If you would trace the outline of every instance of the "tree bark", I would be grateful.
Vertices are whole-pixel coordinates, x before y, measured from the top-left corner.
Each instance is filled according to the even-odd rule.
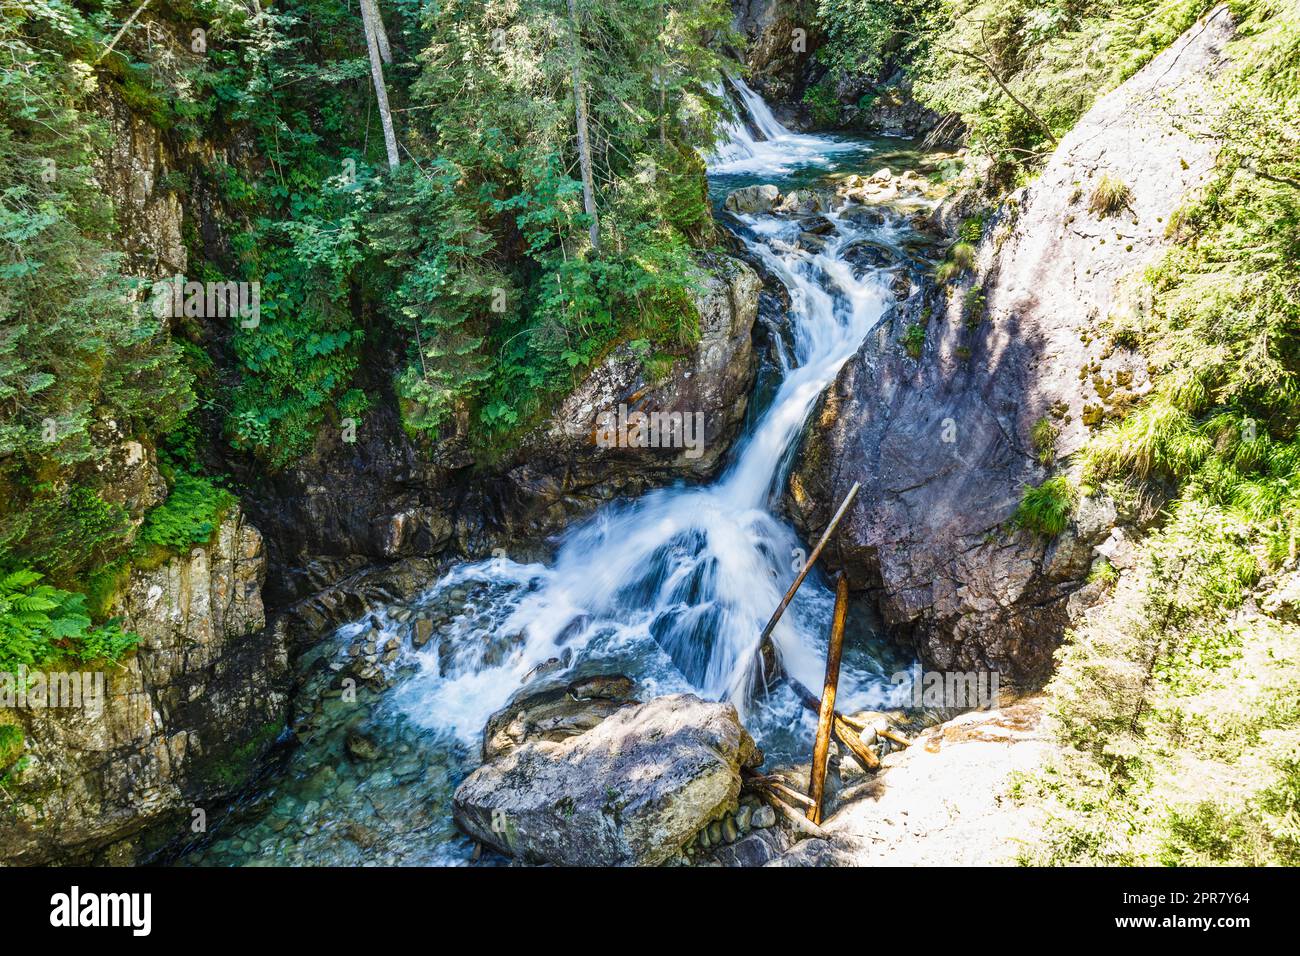
[[[379,35],[382,31],[382,24],[373,0],[360,0],[361,12],[366,35],[373,82],[375,87],[390,170],[399,168],[399,154],[386,89],[381,60]],[[387,46],[386,36],[383,44]]]
[[[568,0],[570,27],[572,84],[575,109],[576,132],[584,200],[584,209],[590,220],[590,238],[593,249],[598,253],[600,249],[600,239],[599,224],[594,195],[593,169],[590,146],[586,100],[581,77],[579,32],[576,0]]]

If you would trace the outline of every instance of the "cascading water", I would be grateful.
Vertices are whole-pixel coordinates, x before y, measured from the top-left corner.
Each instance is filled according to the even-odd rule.
[[[733,449],[725,472],[711,486],[663,488],[631,501],[615,502],[566,532],[549,563],[521,563],[502,557],[457,566],[408,606],[379,610],[319,643],[298,664],[306,679],[298,700],[311,710],[295,726],[302,742],[275,783],[257,794],[215,841],[186,857],[191,863],[455,863],[467,861],[472,847],[450,822],[450,798],[456,783],[476,765],[484,721],[538,670],[583,674],[622,672],[635,678],[639,697],[682,691],[735,701],[772,764],[807,756],[814,721],[784,684],[751,701],[758,635],[795,574],[803,549],[794,531],[771,512],[795,444],[815,401],[881,316],[888,300],[888,272],[852,265],[850,247],[859,242],[897,247],[907,230],[900,212],[893,221],[843,211],[825,213],[835,231],[809,243],[798,218],[773,214],[734,217],[728,222],[749,250],[786,287],[791,303],[774,358],[779,383],[769,399],[756,398],[749,427]],[[710,185],[718,192],[760,180],[787,188],[872,150],[864,143],[790,133],[741,80],[730,81],[749,119],[726,128],[729,138],[709,159]],[[832,595],[814,571],[773,634],[782,667],[808,686],[820,686]],[[906,659],[886,663],[869,627],[850,625],[838,696],[844,710],[901,704],[909,688],[892,684],[886,675],[908,668]],[[342,700],[334,680],[347,654],[383,655],[396,686],[386,693],[361,686],[354,701]],[[412,646],[412,612],[433,624],[432,638],[418,650]]]
[[[714,175],[749,173],[762,173],[770,176],[783,174],[797,167],[822,164],[834,154],[854,148],[854,144],[821,137],[793,133],[776,120],[766,102],[739,77],[727,77],[711,90],[717,96],[737,105],[744,114],[734,119],[725,120],[720,131],[722,138],[714,153],[709,159],[709,171]],[[735,96],[727,95],[729,88]]]
[[[504,703],[532,670],[555,658],[570,667],[612,660],[656,690],[688,689],[716,699],[730,698],[748,717],[746,693],[754,684],[758,635],[792,579],[802,550],[794,532],[770,513],[771,499],[783,483],[783,467],[813,404],[883,313],[890,293],[880,271],[857,274],[840,253],[856,239],[895,240],[899,225],[862,228],[829,213],[836,230],[817,253],[799,249],[800,221],[776,215],[742,216],[736,225],[743,242],[790,293],[790,347],[779,356],[781,383],[770,404],[739,443],[727,470],[712,486],[662,488],[632,502],[612,504],[566,534],[552,563],[524,565],[502,558],[456,567],[434,590],[473,584],[491,591],[494,632],[514,637],[505,657],[489,667],[472,651],[467,658],[429,651],[419,654],[420,672],[397,692],[412,718],[426,727],[450,727],[466,741],[476,739],[487,717]],[[742,80],[734,83],[755,124],[770,139],[731,141],[751,152],[743,161],[725,146],[712,158],[711,173],[768,171],[806,162],[801,156],[843,149],[841,142],[787,132]],[[782,667],[808,686],[819,686],[831,599],[826,588],[809,580],[773,634]],[[848,708],[884,704],[891,689],[878,673],[848,669],[839,696]],[[439,639],[467,649],[483,647],[481,618],[472,613],[454,620]]]

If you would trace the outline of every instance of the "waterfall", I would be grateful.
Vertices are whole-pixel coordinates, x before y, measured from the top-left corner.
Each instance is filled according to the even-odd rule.
[[[710,171],[716,174],[751,173],[769,175],[784,174],[796,166],[822,164],[834,153],[853,147],[849,144],[824,137],[793,133],[778,121],[765,101],[741,77],[727,76],[710,88],[714,95],[726,99],[743,111],[744,117],[724,120],[720,127],[721,141],[707,160]],[[727,93],[728,86],[734,93],[734,97]]]
[[[524,564],[502,558],[458,565],[433,587],[432,593],[476,588],[478,604],[443,627],[434,642],[416,654],[420,671],[396,690],[401,707],[421,726],[450,729],[468,742],[476,740],[486,718],[538,667],[554,657],[570,668],[595,663],[636,676],[646,694],[688,689],[711,698],[732,700],[745,712],[758,661],[757,636],[793,578],[804,547],[792,529],[772,512],[793,447],[815,402],[881,316],[889,299],[885,278],[876,270],[856,274],[841,254],[857,238],[893,240],[902,224],[863,227],[831,214],[836,232],[817,253],[797,248],[801,225],[795,218],[772,215],[744,216],[733,224],[743,242],[787,288],[792,303],[788,317],[791,346],[780,358],[781,381],[774,397],[734,448],[727,470],[709,486],[660,488],[634,500],[611,503],[566,532],[551,563]],[[743,80],[733,84],[763,140],[755,140],[742,123],[728,125],[729,142],[709,160],[714,177],[742,170],[776,180],[784,170],[814,162],[840,147],[836,140],[787,132]],[[819,686],[832,596],[815,575],[810,577],[773,634],[781,665],[808,686]],[[848,666],[842,678],[840,698],[846,708],[884,705],[893,691],[881,674]]]

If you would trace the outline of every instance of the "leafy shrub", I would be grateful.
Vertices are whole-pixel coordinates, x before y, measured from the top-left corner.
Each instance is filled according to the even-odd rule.
[[[184,472],[177,472],[166,500],[148,512],[136,538],[135,554],[147,553],[151,549],[161,549],[168,553],[184,552],[194,545],[208,544],[220,523],[222,515],[235,501],[234,495],[216,485],[209,479]]]
[[[912,359],[920,359],[924,347],[926,336],[925,327],[917,322],[908,326],[903,335],[901,341],[905,351]]]
[[[1049,465],[1054,461],[1056,452],[1055,448],[1059,430],[1049,417],[1043,416],[1036,421],[1031,430],[1031,441],[1040,464]]]
[[[97,626],[93,625],[85,606],[86,596],[41,583],[43,575],[28,568],[0,572],[0,671],[14,672],[19,665],[41,665],[64,656],[83,661],[118,659],[138,641],[135,635],[122,633],[116,620]]]

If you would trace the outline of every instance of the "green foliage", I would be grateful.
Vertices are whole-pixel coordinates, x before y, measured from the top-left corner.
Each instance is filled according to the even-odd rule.
[[[148,439],[179,421],[193,403],[189,376],[167,331],[146,309],[137,307],[140,280],[125,274],[123,258],[112,250],[115,213],[93,171],[94,156],[105,146],[106,126],[90,108],[98,82],[87,60],[103,43],[101,25],[71,5],[40,0],[7,10],[0,22],[0,56],[24,67],[0,72],[0,341],[0,538],[5,560],[37,567],[60,580],[71,580],[126,540],[125,516],[119,507],[101,501],[101,470],[111,450],[128,438]]]
[[[841,112],[841,105],[835,91],[834,82],[824,80],[807,88],[803,98],[804,103],[810,107],[813,123],[819,127],[833,127],[838,124]]]
[[[229,491],[217,486],[209,479],[180,471],[176,475],[168,496],[163,503],[149,511],[137,535],[135,553],[141,554],[153,549],[161,549],[169,553],[184,552],[193,546],[207,544],[220,523],[223,514],[236,500]]]
[[[904,332],[901,341],[905,351],[912,359],[919,359],[923,350],[926,336],[925,327],[917,322],[908,326]]]
[[[1066,476],[1057,476],[1048,479],[1036,487],[1030,487],[1025,490],[1013,519],[1017,527],[1028,529],[1053,538],[1065,530],[1077,506],[1078,491]]]
[[[25,748],[25,740],[21,728],[8,724],[0,724],[0,775],[9,770],[21,757]]]
[[[408,334],[410,362],[396,380],[408,428],[436,434],[467,411],[491,435],[513,430],[623,337],[640,335],[669,350],[694,341],[698,319],[685,294],[696,279],[690,244],[712,235],[698,148],[712,142],[717,106],[698,93],[721,64],[701,39],[727,22],[726,6],[712,0],[677,3],[666,20],[659,8],[631,1],[578,4],[578,35],[573,36],[566,6],[554,0],[532,0],[508,8],[455,1],[426,24],[429,34],[413,96],[428,108],[429,155],[381,188],[370,240],[384,258],[385,307],[395,326]],[[591,248],[576,163],[572,78],[575,39],[587,108],[598,144],[593,159],[601,248]]]
[[[957,114],[964,120],[972,150],[993,160],[989,181],[996,187],[1007,186],[1040,163],[1054,143],[1101,95],[1119,84],[1167,46],[1213,4],[1209,0],[933,0],[819,0],[819,19],[829,38],[816,57],[830,68],[829,83],[841,76],[883,77],[900,67],[910,75],[918,101],[942,114]],[[1007,96],[998,80],[1006,84],[1023,106]]]
[[[826,43],[818,50],[817,61],[828,67],[832,78],[842,76],[861,76],[871,80],[882,80],[897,67],[911,64],[923,53],[924,30],[938,12],[940,0],[817,0],[817,19],[827,37]],[[824,84],[833,89],[833,79]]]
[[[82,661],[117,660],[138,641],[135,635],[122,633],[115,620],[99,626],[93,625],[85,606],[86,596],[43,584],[41,573],[28,569],[0,571],[0,671],[14,672],[19,665],[38,666],[66,656]]]

